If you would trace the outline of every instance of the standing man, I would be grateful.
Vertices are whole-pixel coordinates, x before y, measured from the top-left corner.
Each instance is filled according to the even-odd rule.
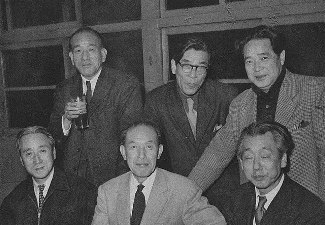
[[[82,178],[72,174],[65,173],[58,168],[53,166],[56,156],[55,141],[51,134],[43,127],[36,126],[25,128],[18,133],[17,138],[16,145],[20,155],[21,162],[29,175],[26,180],[21,182],[4,200],[0,208],[0,224],[7,225],[17,225],[30,224],[47,225],[51,224],[64,225],[90,225],[93,216],[96,203],[97,191],[95,186]]]
[[[116,70],[109,68],[103,64],[106,58],[107,50],[104,48],[100,34],[91,28],[86,27],[78,29],[71,37],[69,41],[70,51],[69,55],[73,64],[77,70],[77,74],[66,80],[58,86],[55,94],[54,107],[50,122],[50,128],[58,139],[63,148],[64,159],[63,163],[65,170],[70,171],[86,178],[97,186],[118,175],[122,157],[119,161],[119,133],[137,118],[142,109],[142,94],[139,82],[136,78]],[[89,128],[81,130],[76,128],[75,119],[83,112],[88,112],[89,124]],[[81,95],[87,95],[87,105],[70,101]]]
[[[163,151],[163,147],[160,142],[161,137],[160,132],[154,124],[140,121],[134,124],[122,133],[121,138],[122,142],[120,148],[121,154],[126,161],[131,171],[126,173],[107,182],[99,187],[97,203],[92,225],[115,225],[119,224],[128,225],[176,224],[180,225],[201,224],[225,225],[225,219],[215,206],[209,205],[206,198],[201,196],[202,191],[195,183],[187,178],[156,167],[156,163]]]
[[[232,195],[232,199],[228,202],[231,206],[225,215],[229,225],[240,225],[244,224],[255,225],[321,225],[325,224],[325,203],[309,191],[288,177],[284,171],[287,165],[290,154],[294,148],[294,144],[291,136],[288,130],[281,124],[274,122],[266,122],[262,123],[253,123],[244,129],[239,139],[237,155],[243,170],[247,178],[250,182],[244,184]]]
[[[242,130],[252,122],[275,121],[285,125],[291,133],[296,146],[290,159],[290,166],[289,177],[320,197],[325,201],[325,83],[324,78],[313,77],[294,74],[287,70],[284,65],[285,59],[285,37],[275,32],[272,28],[265,26],[260,26],[255,28],[251,34],[242,41],[239,46],[242,52],[245,63],[245,68],[249,79],[252,83],[252,87],[246,90],[233,100],[230,106],[229,113],[225,126],[217,133],[192,171],[189,177],[194,180],[204,190],[217,179],[236,153],[236,145]]]
[[[233,88],[225,84],[215,81],[206,78],[207,72],[210,62],[210,55],[207,45],[203,40],[196,38],[188,38],[178,46],[176,53],[171,61],[171,67],[172,73],[176,75],[176,80],[168,83],[151,91],[147,96],[145,106],[145,112],[148,118],[154,121],[161,127],[165,141],[165,147],[170,159],[168,170],[184,176],[188,176],[209,143],[225,122],[227,115],[230,103],[237,93]],[[223,196],[224,193],[239,186],[239,178],[238,165],[235,158],[233,163],[228,167],[218,181],[216,181],[207,194],[210,202],[215,204],[216,194]]]

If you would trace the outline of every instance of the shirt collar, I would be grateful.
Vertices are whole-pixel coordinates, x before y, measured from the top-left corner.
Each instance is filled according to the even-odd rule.
[[[265,209],[268,209],[269,205],[270,205],[274,198],[277,194],[282,186],[282,185],[284,181],[284,175],[283,173],[280,179],[280,181],[277,186],[268,193],[263,196],[265,196],[267,200],[264,206]],[[255,187],[256,203],[255,207],[256,206],[257,208],[258,202],[258,197],[260,194],[259,190]]]
[[[86,81],[90,81],[91,85],[92,93],[94,92],[97,81],[102,70],[102,68],[101,68],[94,77],[93,76],[90,80],[85,78],[84,76],[80,75],[82,79],[83,87],[83,93],[85,93],[87,89],[86,85]]]
[[[45,185],[43,193],[43,194],[45,197],[48,191],[52,180],[54,175],[54,166],[52,170],[49,175],[49,176],[45,182],[43,184]],[[35,194],[37,197],[37,201],[38,199],[39,190],[38,185],[40,185],[40,184],[36,182],[34,178],[32,177],[34,189]]]

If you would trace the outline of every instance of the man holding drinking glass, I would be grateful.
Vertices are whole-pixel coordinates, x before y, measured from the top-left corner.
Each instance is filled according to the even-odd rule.
[[[54,103],[54,108],[51,117],[49,128],[55,136],[63,152],[63,166],[65,170],[75,173],[86,178],[94,184],[99,185],[125,171],[122,168],[123,161],[119,156],[119,132],[124,129],[138,117],[142,108],[142,96],[140,84],[136,78],[128,75],[120,71],[109,68],[103,64],[108,51],[104,48],[100,33],[88,27],[82,27],[72,34],[69,40],[69,46],[70,50],[69,54],[72,64],[77,68],[77,74],[63,81],[56,89]]]

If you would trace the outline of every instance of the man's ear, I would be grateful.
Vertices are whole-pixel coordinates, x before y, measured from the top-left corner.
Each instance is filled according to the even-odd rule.
[[[56,157],[56,149],[57,148],[53,147],[53,158],[55,161]]]
[[[283,50],[280,54],[280,59],[281,65],[284,65],[285,61],[285,50]]]
[[[240,157],[236,158],[238,159],[241,169],[243,170],[243,163],[241,158]]]
[[[287,165],[287,155],[288,154],[284,153],[281,159],[281,168],[285,168]]]
[[[124,160],[127,160],[125,149],[124,145],[120,145],[120,152]]]
[[[73,66],[75,65],[74,62],[73,58],[73,54],[70,50],[69,55],[70,59]]]
[[[158,148],[158,152],[157,159],[160,159],[160,157],[163,151],[163,146],[161,143]]]
[[[106,61],[107,51],[105,48],[102,48],[101,51],[102,58],[102,62],[105,62]]]
[[[172,59],[171,62],[171,70],[173,74],[177,74],[176,73],[177,66],[176,63],[174,59]]]

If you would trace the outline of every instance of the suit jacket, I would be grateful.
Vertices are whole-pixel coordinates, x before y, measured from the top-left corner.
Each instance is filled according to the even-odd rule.
[[[66,174],[57,168],[55,168],[54,175],[47,194],[45,200],[41,213],[40,225],[83,225],[90,224],[93,216],[96,203],[97,191],[96,187],[92,184],[87,182],[83,179],[71,174]],[[38,209],[37,200],[34,192],[34,188],[32,178],[28,177],[26,180],[21,182],[3,201],[0,210],[0,225],[25,225],[38,224]]]
[[[196,131],[196,140],[193,134],[178,90],[178,86],[176,81],[174,81],[159,87],[148,93],[145,105],[145,110],[146,115],[160,126],[165,139],[163,155],[168,153],[170,162],[170,166],[164,167],[168,170],[187,177],[192,169],[193,169],[203,152],[217,132],[219,127],[225,123],[229,108],[230,103],[238,92],[232,87],[225,84],[207,79],[199,90],[198,95],[197,120]],[[239,187],[239,172],[236,158],[231,165],[226,170],[219,180],[211,188],[207,194],[210,202],[214,202],[214,195],[218,194],[222,195],[225,191]]]
[[[58,86],[55,94],[54,107],[50,122],[49,128],[55,136],[64,151],[63,158],[63,165],[65,170],[74,173],[78,173],[80,161],[85,154],[87,156],[92,176],[89,180],[98,186],[121,173],[119,170],[123,164],[123,160],[119,153],[119,133],[124,129],[138,117],[142,110],[142,91],[138,80],[134,77],[128,75],[116,70],[103,66],[101,73],[98,78],[92,98],[88,108],[88,114],[90,122],[90,127],[82,132],[76,128],[73,122],[68,136],[63,136],[62,125],[62,117],[66,103],[72,98],[82,94],[82,80],[80,75],[78,74],[64,81]],[[127,165],[124,170],[123,172],[127,171]]]
[[[325,82],[324,78],[319,78],[294,74],[287,70],[285,77],[281,86],[276,109],[275,121],[285,125],[291,133],[295,144],[295,148],[290,159],[290,169],[289,176],[297,182],[325,200],[325,94]],[[248,125],[256,120],[256,112],[257,96],[250,88],[235,98],[230,106],[229,113],[225,126],[220,130],[205,150],[204,153],[189,176],[192,179],[196,181],[203,190],[207,188],[212,182],[218,178],[220,174],[236,153],[237,144],[241,131]]]
[[[325,224],[325,204],[319,198],[303,187],[286,176],[285,177],[284,181],[279,191],[264,214],[260,224],[261,225],[321,225]],[[224,214],[229,225],[252,225],[254,216],[256,196],[254,186],[251,182],[242,185],[240,189],[233,195],[226,213]]]
[[[141,225],[164,224],[225,224],[224,218],[217,208],[208,204],[206,198],[201,196],[202,191],[191,181],[186,178],[162,169],[157,169],[156,177],[142,219]],[[131,171],[107,182],[99,187],[98,192],[98,198],[92,225],[115,225],[119,224],[124,225],[130,224],[130,181]]]

